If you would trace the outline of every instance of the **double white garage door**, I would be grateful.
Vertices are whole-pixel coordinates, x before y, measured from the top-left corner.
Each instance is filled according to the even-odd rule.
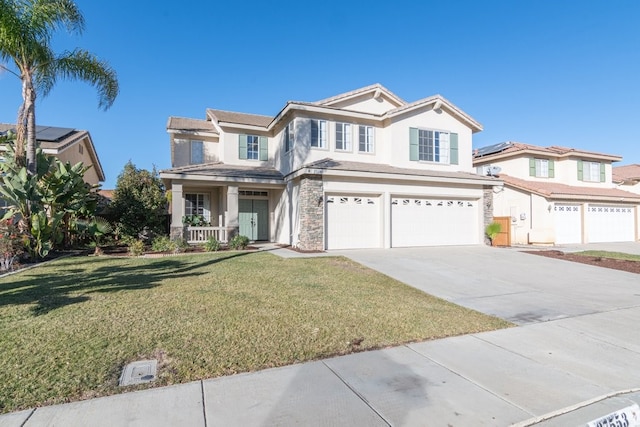
[[[634,208],[620,206],[588,205],[584,216],[585,220],[584,227],[588,242],[593,243],[602,242],[635,241],[635,229]],[[556,244],[563,244],[582,243],[583,217],[582,209],[586,209],[582,205],[556,204],[554,208]]]
[[[390,214],[390,242],[392,247],[479,244],[479,204],[477,200],[403,197],[391,197],[390,206],[383,206],[383,199],[379,196],[353,195],[331,195],[326,197],[325,236],[327,249],[379,248],[383,246],[384,236],[388,233],[385,228],[385,213]]]

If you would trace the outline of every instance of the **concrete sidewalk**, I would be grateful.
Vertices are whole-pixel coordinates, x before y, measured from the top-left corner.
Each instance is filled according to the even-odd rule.
[[[640,282],[637,275],[524,254],[517,251],[478,247],[459,247],[377,251],[344,251],[347,256],[433,294],[473,308],[515,320],[521,327],[406,345],[262,371],[48,407],[0,416],[0,426],[267,426],[274,425],[437,426],[580,425],[640,400],[640,341],[637,326],[640,322]]]

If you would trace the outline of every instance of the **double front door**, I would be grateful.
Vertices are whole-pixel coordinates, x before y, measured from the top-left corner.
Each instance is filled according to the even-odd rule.
[[[268,200],[254,199],[239,199],[239,234],[246,236],[253,241],[269,240],[268,227],[269,212],[268,207]]]

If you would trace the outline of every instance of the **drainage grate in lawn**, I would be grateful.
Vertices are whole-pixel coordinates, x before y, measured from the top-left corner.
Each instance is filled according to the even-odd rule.
[[[157,367],[157,360],[146,360],[133,362],[125,366],[119,380],[119,386],[125,386],[146,383],[154,381],[156,379]]]

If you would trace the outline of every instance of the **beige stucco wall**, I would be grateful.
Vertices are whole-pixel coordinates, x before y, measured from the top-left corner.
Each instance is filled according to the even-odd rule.
[[[437,170],[475,172],[472,163],[472,130],[450,114],[443,108],[438,110],[428,110],[396,118],[388,127],[385,142],[389,150],[387,154],[388,162],[394,166],[410,168],[415,168]],[[409,128],[413,127],[432,130],[445,131],[458,134],[458,164],[454,165],[432,162],[419,162],[410,160]]]
[[[97,171],[93,166],[93,162],[90,155],[90,150],[86,138],[76,143],[71,145],[54,155],[63,163],[69,162],[72,165],[82,162],[86,166],[91,166],[84,175],[84,181],[92,185],[97,185],[100,181]],[[45,153],[50,154],[46,149]],[[82,153],[80,152],[81,148],[82,146]]]
[[[200,137],[180,135],[172,137],[172,167],[177,167],[186,166],[191,164],[191,140],[199,141],[203,141],[203,157],[204,163],[208,163],[215,162],[220,160],[219,149],[220,144],[218,143],[217,139],[210,138],[206,139]]]
[[[530,160],[532,157],[537,158],[543,156],[535,156],[524,154],[521,156],[495,160],[479,160],[475,162],[476,168],[481,166],[488,165],[497,166],[501,168],[501,173],[511,176],[530,181],[551,182],[556,182],[568,185],[599,188],[613,188],[612,179],[612,165],[609,163],[605,163],[605,170],[606,178],[605,182],[599,182],[582,181],[578,180],[578,158],[563,158],[554,160],[554,178],[533,177],[529,175],[530,171]]]

